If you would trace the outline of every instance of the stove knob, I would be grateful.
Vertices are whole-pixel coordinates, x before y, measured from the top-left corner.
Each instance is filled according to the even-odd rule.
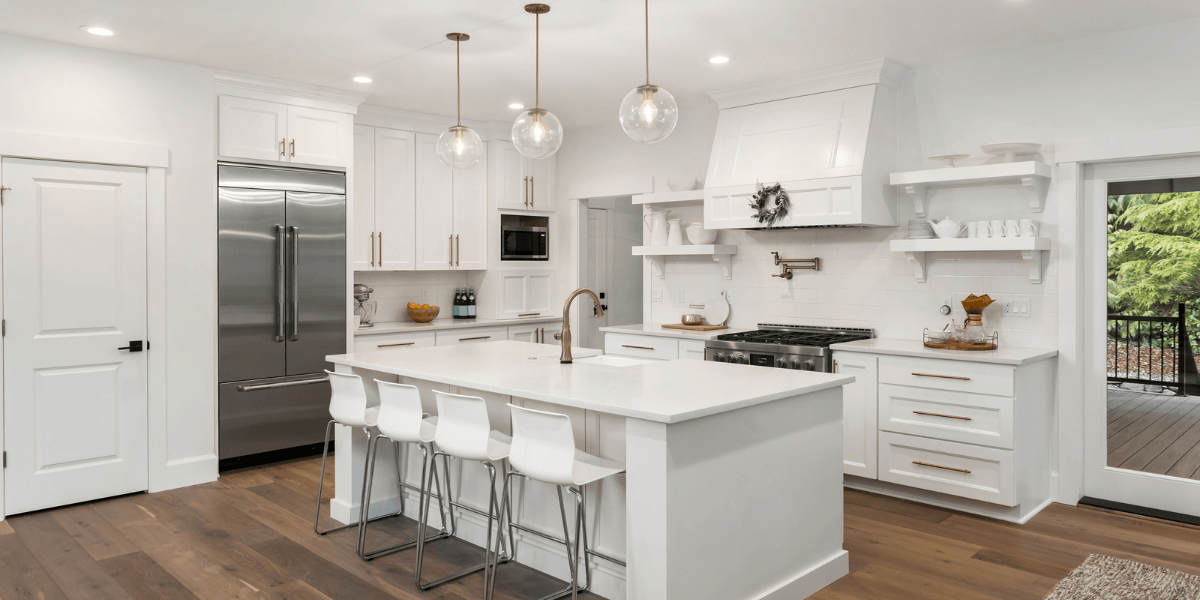
[[[800,363],[799,359],[792,359],[789,364],[789,368],[794,369],[799,369],[800,367]]]
[[[724,355],[722,352],[718,352],[713,355],[713,359],[716,361],[724,361]]]
[[[738,357],[740,364],[748,364],[750,363],[750,359],[749,355],[742,355]]]
[[[777,358],[776,361],[776,367],[779,368],[787,368],[787,363],[786,359],[782,358]]]
[[[815,370],[815,366],[813,361],[809,360],[810,361],[805,361],[803,364],[803,370],[810,371],[811,371]]]

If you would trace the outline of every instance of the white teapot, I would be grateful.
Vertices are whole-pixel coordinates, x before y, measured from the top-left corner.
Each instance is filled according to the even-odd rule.
[[[966,227],[965,221],[955,220],[948,217],[939,222],[931,220],[928,221],[932,226],[935,232],[939,238],[943,239],[960,237]]]

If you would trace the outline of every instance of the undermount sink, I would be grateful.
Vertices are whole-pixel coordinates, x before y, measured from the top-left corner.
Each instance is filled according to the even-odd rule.
[[[576,363],[597,364],[608,366],[625,367],[649,364],[657,361],[642,359],[605,355],[599,355],[591,357],[576,359],[572,362]]]

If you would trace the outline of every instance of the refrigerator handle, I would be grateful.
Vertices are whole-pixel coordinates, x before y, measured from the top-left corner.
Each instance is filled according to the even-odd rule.
[[[283,342],[285,338],[285,331],[286,310],[285,303],[286,299],[285,278],[286,265],[285,234],[283,225],[276,225],[277,260],[276,277],[276,329],[274,342]]]
[[[289,341],[297,341],[299,336],[299,289],[298,276],[299,254],[299,229],[295,226],[290,226],[292,244],[291,261],[291,333]]]

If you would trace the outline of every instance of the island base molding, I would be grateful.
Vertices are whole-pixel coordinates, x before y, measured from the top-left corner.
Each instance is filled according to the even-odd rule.
[[[1052,503],[1052,499],[1039,499],[1012,507],[1008,507],[892,483],[849,475],[844,475],[844,485],[849,488],[935,506],[979,515],[1018,524],[1024,524]]]

